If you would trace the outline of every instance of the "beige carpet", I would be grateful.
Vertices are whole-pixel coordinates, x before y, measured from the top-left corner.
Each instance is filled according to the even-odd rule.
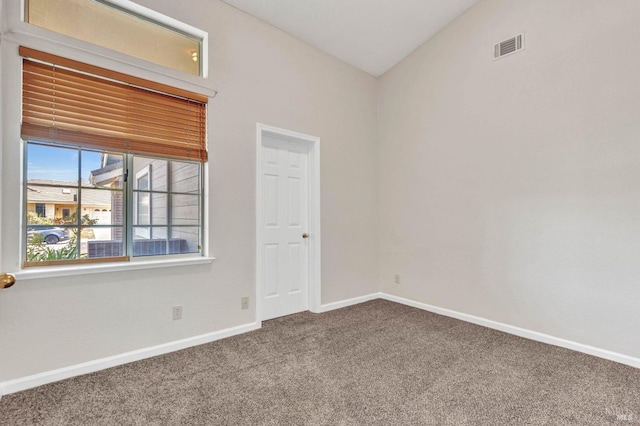
[[[565,425],[640,424],[640,370],[567,350],[531,341],[387,301],[375,301],[323,314],[302,313],[266,322],[261,330],[143,361],[5,396],[0,402],[0,423],[4,425],[435,425]]]

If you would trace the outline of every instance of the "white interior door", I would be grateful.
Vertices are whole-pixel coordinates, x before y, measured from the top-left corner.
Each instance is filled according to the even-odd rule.
[[[262,140],[261,194],[262,204],[261,257],[262,309],[262,320],[269,319],[304,311],[309,309],[309,244],[308,235],[309,213],[309,145],[288,140],[272,135],[265,134]]]

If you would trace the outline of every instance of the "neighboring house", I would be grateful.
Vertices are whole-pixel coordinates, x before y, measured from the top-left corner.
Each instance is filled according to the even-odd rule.
[[[72,216],[78,208],[78,189],[68,187],[78,184],[74,182],[57,181],[41,179],[30,179],[27,186],[27,211],[36,213],[41,217],[63,220]],[[99,225],[107,225],[111,223],[111,197],[109,191],[96,191],[93,185],[83,183],[81,189],[80,216],[88,215],[90,219],[97,220]],[[86,187],[87,191],[83,191]]]

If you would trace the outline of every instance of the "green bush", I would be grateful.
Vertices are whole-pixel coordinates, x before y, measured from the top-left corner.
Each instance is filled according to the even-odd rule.
[[[31,244],[35,244],[42,245],[45,243],[44,239],[44,235],[43,235],[39,233],[34,233],[30,235],[30,238],[29,243]]]
[[[30,225],[53,225],[54,223],[52,219],[50,218],[38,216],[38,214],[34,212],[28,212],[27,215],[27,223]]]
[[[79,257],[77,256],[78,250],[75,237],[70,239],[65,246],[57,249],[45,246],[43,238],[41,242],[34,242],[36,239],[34,235],[34,239],[27,245],[27,262],[34,262],[53,261],[62,260],[73,260],[86,257],[88,255],[84,254]],[[43,237],[39,235],[41,239]]]

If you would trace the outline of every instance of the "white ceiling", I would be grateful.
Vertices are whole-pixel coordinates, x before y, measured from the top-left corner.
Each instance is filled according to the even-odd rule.
[[[227,3],[256,17],[342,60],[375,76],[381,75],[479,0],[222,0]]]

